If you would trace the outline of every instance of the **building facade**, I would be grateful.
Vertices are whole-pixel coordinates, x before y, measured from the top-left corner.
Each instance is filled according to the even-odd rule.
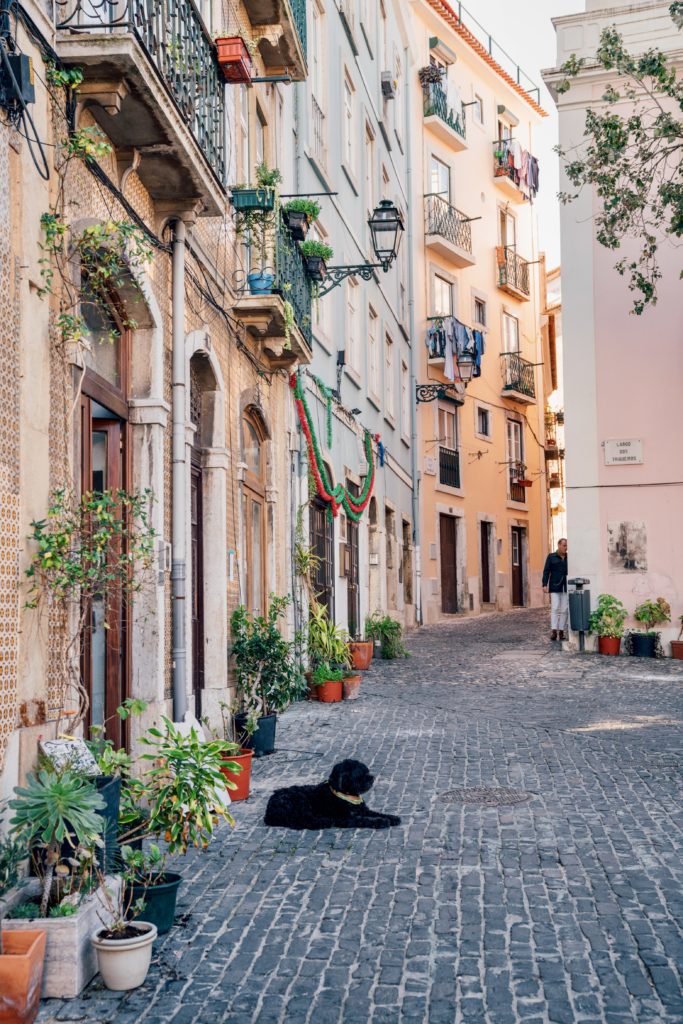
[[[477,24],[459,4],[461,19],[447,3],[418,0],[411,4],[415,88],[410,112],[414,133],[411,203],[415,254],[415,331],[418,354],[419,486],[422,620],[433,623],[445,615],[541,604],[541,575],[547,540],[547,507],[544,448],[544,391],[541,372],[539,262],[533,202],[538,183],[532,131],[544,113],[518,68],[513,78],[495,56],[499,49]],[[476,365],[471,383],[465,388],[458,371],[458,354],[472,348]]]
[[[575,202],[562,208],[562,274],[564,337],[564,395],[569,413],[566,424],[567,513],[570,573],[590,578],[594,604],[599,593],[613,593],[631,612],[644,600],[662,597],[671,604],[673,624],[662,628],[665,653],[669,653],[667,641],[678,636],[676,621],[683,612],[683,564],[677,533],[683,510],[683,456],[678,439],[680,432],[678,409],[683,368],[679,252],[670,241],[662,240],[658,254],[662,271],[657,304],[638,316],[631,315],[632,297],[625,280],[614,268],[614,253],[600,246],[595,237],[593,216],[599,207],[596,195],[586,188]],[[559,68],[572,53],[587,60],[568,92],[555,98],[559,109],[561,146],[566,149],[581,143],[587,111],[599,108],[610,76],[592,61],[602,29],[615,25],[629,50],[636,53],[655,47],[663,50],[680,70],[680,35],[672,21],[667,3],[653,2],[609,4],[588,0],[585,12],[557,19],[557,69],[544,74],[551,91],[562,76]],[[635,371],[647,349],[647,371]],[[628,113],[628,100],[624,100],[617,112]],[[638,251],[627,242],[623,252]]]
[[[549,548],[555,550],[560,539],[567,537],[566,502],[566,478],[565,469],[566,447],[564,429],[565,410],[564,405],[561,271],[559,266],[548,271],[544,255],[541,261],[541,293],[543,297],[541,326],[545,407],[545,451],[549,514]]]

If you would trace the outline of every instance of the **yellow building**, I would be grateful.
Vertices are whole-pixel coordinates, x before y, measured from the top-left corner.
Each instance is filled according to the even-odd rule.
[[[541,574],[547,546],[547,496],[544,449],[544,414],[537,246],[533,200],[538,182],[532,131],[544,114],[532,83],[516,68],[509,69],[504,52],[459,4],[460,18],[442,0],[413,0],[413,52],[420,81],[413,94],[413,138],[412,227],[415,258],[415,324],[419,437],[418,441],[422,622],[436,622],[442,615],[542,604]],[[465,387],[457,364],[464,350],[477,350],[473,380]]]

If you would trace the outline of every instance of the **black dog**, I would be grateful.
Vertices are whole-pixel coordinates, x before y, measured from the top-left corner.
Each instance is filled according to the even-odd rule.
[[[328,780],[318,785],[296,786],[276,790],[269,799],[264,819],[266,825],[301,830],[314,830],[330,828],[361,828],[382,829],[401,824],[401,819],[396,816],[374,812],[365,806],[362,795],[370,790],[374,782],[374,777],[363,763],[355,760],[347,759],[334,766]]]

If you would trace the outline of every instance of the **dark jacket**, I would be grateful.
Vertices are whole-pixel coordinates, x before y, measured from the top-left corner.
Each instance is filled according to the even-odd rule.
[[[557,552],[550,553],[546,560],[542,580],[542,587],[548,587],[549,593],[558,593],[567,591],[567,557],[560,556]]]

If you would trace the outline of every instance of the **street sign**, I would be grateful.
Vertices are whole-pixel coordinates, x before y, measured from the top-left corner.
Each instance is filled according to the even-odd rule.
[[[603,442],[605,465],[632,465],[643,464],[643,453],[642,440],[638,439],[624,439],[622,440],[607,440]]]

